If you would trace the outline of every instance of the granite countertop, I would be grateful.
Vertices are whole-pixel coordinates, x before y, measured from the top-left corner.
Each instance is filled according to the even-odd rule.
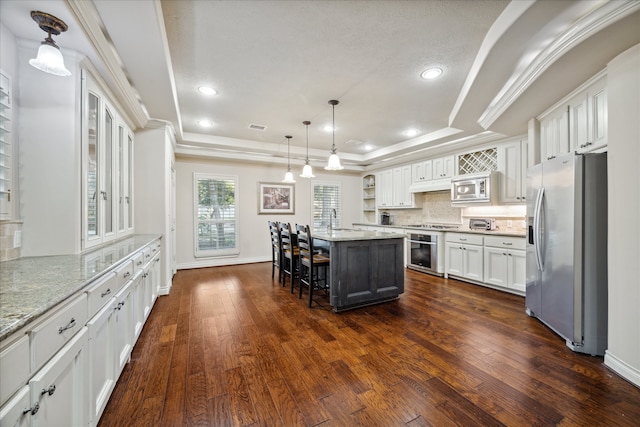
[[[353,229],[346,229],[342,228],[333,230],[329,233],[317,233],[313,234],[313,238],[331,242],[346,241],[375,240],[386,239],[403,238],[407,237],[404,234],[373,231],[368,231]]]
[[[0,263],[0,342],[26,324],[35,320],[50,309],[72,296],[130,255],[160,237],[159,235],[134,235],[90,251],[80,254],[26,257]]]
[[[427,230],[430,231],[451,232],[460,233],[468,233],[499,236],[522,237],[526,237],[526,231],[517,229],[509,230],[473,230],[460,227],[462,228],[454,229],[445,229]],[[375,224],[357,223],[353,223],[354,226],[368,226],[390,228],[394,228],[410,230],[420,230],[424,231],[427,229],[420,227],[413,227],[406,225],[385,225]]]

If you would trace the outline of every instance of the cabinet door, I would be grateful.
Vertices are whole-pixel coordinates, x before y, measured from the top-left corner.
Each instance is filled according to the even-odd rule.
[[[37,413],[36,407],[32,407],[30,403],[30,390],[28,386],[23,386],[20,391],[3,406],[0,409],[0,426],[19,427],[29,427],[31,423],[32,412]]]
[[[393,169],[393,207],[403,207],[408,208],[414,206],[414,195],[408,190],[412,182],[412,170],[410,165],[406,165],[404,166]]]
[[[116,357],[116,376],[119,376],[126,363],[128,362],[132,348],[134,323],[133,322],[133,307],[131,289],[132,291],[132,282],[130,281],[119,291],[115,298],[114,317],[114,345]]]
[[[587,102],[587,95],[583,93],[572,100],[569,104],[569,131],[570,147],[574,150],[584,150],[588,145],[590,137],[589,134],[588,111]]]
[[[114,344],[114,297],[110,302],[87,323],[89,338],[89,405],[90,411],[89,415],[91,424],[96,426],[107,403],[116,380],[115,369],[116,357]]]
[[[446,250],[446,254],[447,274],[450,274],[459,276],[463,276],[464,271],[463,260],[463,248],[460,244],[448,243],[445,246]]]
[[[145,319],[145,305],[144,288],[143,273],[139,272],[132,280],[132,291],[133,319],[133,341],[134,343],[140,335]]]
[[[464,261],[463,263],[465,268],[464,277],[474,280],[479,281],[483,281],[483,249],[481,246],[465,245],[463,248],[463,253]]]
[[[549,160],[561,154],[569,153],[569,134],[568,125],[569,127],[568,111],[568,107],[562,107],[552,113],[541,121],[541,157],[543,161]]]
[[[152,277],[152,288],[151,307],[152,307],[157,297],[160,290],[162,284],[161,279],[161,253],[162,252],[158,251],[154,259],[152,266],[153,266],[151,271]]]
[[[87,343],[87,328],[85,327],[38,372],[29,382],[32,406],[37,402],[39,406],[38,412],[32,416],[32,421],[35,425],[50,426],[85,426],[89,423],[87,398],[88,394]]]
[[[376,198],[376,202],[378,207],[387,208],[392,206],[392,192],[393,170],[389,169],[381,172],[376,176],[377,180],[376,191],[377,191]]]
[[[496,248],[492,248],[484,247],[484,282],[498,286],[507,287],[509,277],[508,272],[508,259],[506,251]]]
[[[521,142],[517,141],[500,147],[498,157],[499,169],[502,173],[500,185],[501,189],[501,203],[523,203],[522,184],[522,162],[521,157],[522,153],[521,146]]]
[[[430,180],[433,178],[433,164],[431,160],[420,162],[412,165],[412,182],[420,182]]]
[[[588,148],[593,149],[602,147],[607,145],[607,130],[608,114],[607,101],[606,82],[604,78],[589,89],[589,116],[591,123],[589,128],[591,132],[590,139],[591,144]]]
[[[512,250],[508,252],[508,264],[509,266],[508,271],[509,275],[508,282],[508,287],[525,293],[526,288],[526,251]]]

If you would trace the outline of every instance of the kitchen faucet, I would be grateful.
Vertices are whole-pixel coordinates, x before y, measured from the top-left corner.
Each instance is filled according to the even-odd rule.
[[[329,225],[327,229],[329,233],[332,232],[333,228],[333,224],[332,219],[333,218],[337,219],[337,212],[335,208],[334,207],[331,211],[329,218]]]

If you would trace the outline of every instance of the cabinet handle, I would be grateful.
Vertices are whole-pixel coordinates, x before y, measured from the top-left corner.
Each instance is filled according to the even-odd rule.
[[[512,243],[510,242],[503,242],[502,241],[503,245],[508,246],[512,246]]]
[[[102,194],[103,200],[105,200],[106,202],[107,198],[107,193],[108,192],[104,191],[99,192]]]
[[[142,260],[138,261],[136,265],[141,265],[142,264]]]
[[[556,158],[556,156],[550,156],[546,159],[549,160]]]
[[[504,256],[508,255],[506,254],[508,253],[503,253]]]
[[[460,241],[467,241],[467,239],[465,238],[459,238]]]
[[[51,396],[55,393],[56,387],[55,385],[52,385],[47,388],[43,388],[41,392],[41,395],[48,394]]]
[[[67,325],[63,327],[59,327],[59,331],[58,329],[59,334],[62,334],[63,332],[76,326],[76,322],[74,318],[71,318],[71,319]]]
[[[104,297],[112,293],[111,292],[110,288],[109,287],[105,292],[101,293],[101,297]]]
[[[39,410],[39,403],[37,402],[35,402],[33,406],[30,408],[25,408],[23,411],[23,415],[29,413],[31,413],[31,415],[35,415]]]
[[[11,189],[7,189],[7,202],[10,202],[11,200]]]
[[[510,253],[506,254],[509,256],[512,256],[512,254]]]
[[[129,277],[131,273],[128,271],[124,273],[123,278],[125,278]]]

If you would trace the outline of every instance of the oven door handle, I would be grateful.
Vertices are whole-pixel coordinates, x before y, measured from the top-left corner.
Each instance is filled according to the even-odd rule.
[[[428,245],[435,245],[438,243],[434,242],[419,241],[413,240],[408,240],[408,242],[413,243]]]

